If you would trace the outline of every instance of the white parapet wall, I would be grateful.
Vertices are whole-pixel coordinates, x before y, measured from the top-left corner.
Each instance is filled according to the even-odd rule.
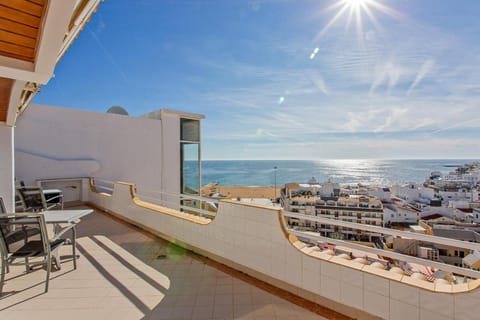
[[[102,209],[176,243],[244,272],[310,300],[356,318],[415,319],[478,319],[480,308],[478,302],[480,298],[479,280],[457,285],[436,285],[372,266],[367,266],[343,259],[338,256],[328,256],[311,250],[298,241],[292,243],[292,238],[287,235],[281,223],[281,216],[278,208],[260,206],[234,201],[220,201],[218,211],[214,220],[196,217],[173,210],[151,205],[137,198],[134,185],[126,183],[115,183],[113,195],[99,194],[92,187],[88,197],[90,203]]]

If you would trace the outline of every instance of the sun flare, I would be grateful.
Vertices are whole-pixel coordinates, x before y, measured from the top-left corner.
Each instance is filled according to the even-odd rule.
[[[367,3],[371,1],[372,0],[340,0],[343,2],[347,3],[349,5],[354,6],[358,6],[364,4],[362,3]]]
[[[389,7],[379,2],[379,0],[339,0],[327,8],[327,11],[333,10],[337,10],[335,14],[318,34],[315,38],[316,41],[323,36],[341,17],[346,16],[347,18],[345,28],[346,31],[350,29],[352,22],[354,23],[357,34],[362,37],[364,30],[364,20],[368,19],[369,23],[373,25],[375,29],[382,29],[377,19],[374,14],[374,10],[384,14],[396,17],[399,16],[397,12]]]

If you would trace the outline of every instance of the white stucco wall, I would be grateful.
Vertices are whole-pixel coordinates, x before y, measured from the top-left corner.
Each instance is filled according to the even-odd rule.
[[[178,115],[172,114],[162,120],[86,111],[39,105],[31,105],[19,119],[17,125],[15,139],[16,173],[17,179],[23,180],[28,184],[34,184],[35,180],[42,179],[85,177],[91,176],[113,181],[135,181],[139,190],[162,191],[162,181],[169,186],[168,192],[179,193],[180,168]]]
[[[14,167],[13,154],[14,142],[14,128],[7,126],[3,123],[0,123],[0,195],[3,199],[7,212],[13,212],[14,204]]]
[[[361,319],[366,318],[362,311],[369,315],[390,320],[411,319],[425,320],[434,319],[459,319],[471,320],[478,319],[480,291],[479,287],[468,292],[468,284],[455,285],[462,293],[456,293],[453,285],[440,284],[448,293],[435,292],[437,285],[426,281],[422,281],[390,271],[348,262],[339,257],[332,257],[328,260],[312,257],[294,247],[286,238],[282,231],[277,208],[258,207],[239,202],[221,201],[215,220],[207,224],[200,224],[139,206],[132,201],[130,186],[126,184],[115,184],[113,196],[106,196],[90,191],[89,200],[97,206],[169,237],[176,241],[189,245],[247,268],[292,286],[289,290],[295,294],[299,293],[298,288],[309,293],[308,299],[325,305],[325,298],[337,303],[339,307],[355,308],[347,313],[354,318]],[[341,313],[347,311],[338,309]]]
[[[165,112],[161,114],[163,126],[163,132],[164,132],[162,141],[164,150],[163,164],[161,169],[164,173],[163,176],[162,185],[164,192],[161,199],[167,202],[170,208],[179,209],[179,202],[178,197],[174,194],[178,194],[181,190],[180,165],[181,158],[180,153],[180,118],[174,114]],[[128,180],[129,183],[135,180]]]

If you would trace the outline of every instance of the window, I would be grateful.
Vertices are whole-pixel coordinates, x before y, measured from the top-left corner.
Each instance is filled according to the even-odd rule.
[[[182,161],[181,165],[182,175],[182,188],[181,192],[185,194],[199,195],[200,191],[200,173],[199,144],[183,143],[181,145],[181,153]]]
[[[200,124],[199,120],[186,119],[182,118],[181,120],[180,118],[181,123],[181,127],[180,140],[182,141],[195,142],[199,143],[200,141]]]
[[[180,118],[180,133],[181,155],[181,193],[196,195],[200,195],[201,179],[201,164],[200,141],[200,121],[198,120]]]

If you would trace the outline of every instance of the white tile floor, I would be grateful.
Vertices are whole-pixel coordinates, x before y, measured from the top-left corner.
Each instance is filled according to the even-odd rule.
[[[175,246],[141,231],[98,211],[83,219],[78,228],[78,250],[80,254],[77,270],[73,270],[73,264],[69,261],[62,262],[62,270],[52,272],[49,293],[44,293],[45,270],[39,269],[25,275],[23,267],[14,267],[7,276],[3,295],[0,299],[0,319],[82,319],[92,320],[97,319],[303,319],[326,319],[321,316],[280,297],[279,290],[269,290],[268,285],[255,283],[254,279]],[[71,252],[70,246],[64,246],[60,254],[66,255]],[[329,310],[317,312],[329,316]],[[339,315],[333,315],[338,319],[344,319]]]

